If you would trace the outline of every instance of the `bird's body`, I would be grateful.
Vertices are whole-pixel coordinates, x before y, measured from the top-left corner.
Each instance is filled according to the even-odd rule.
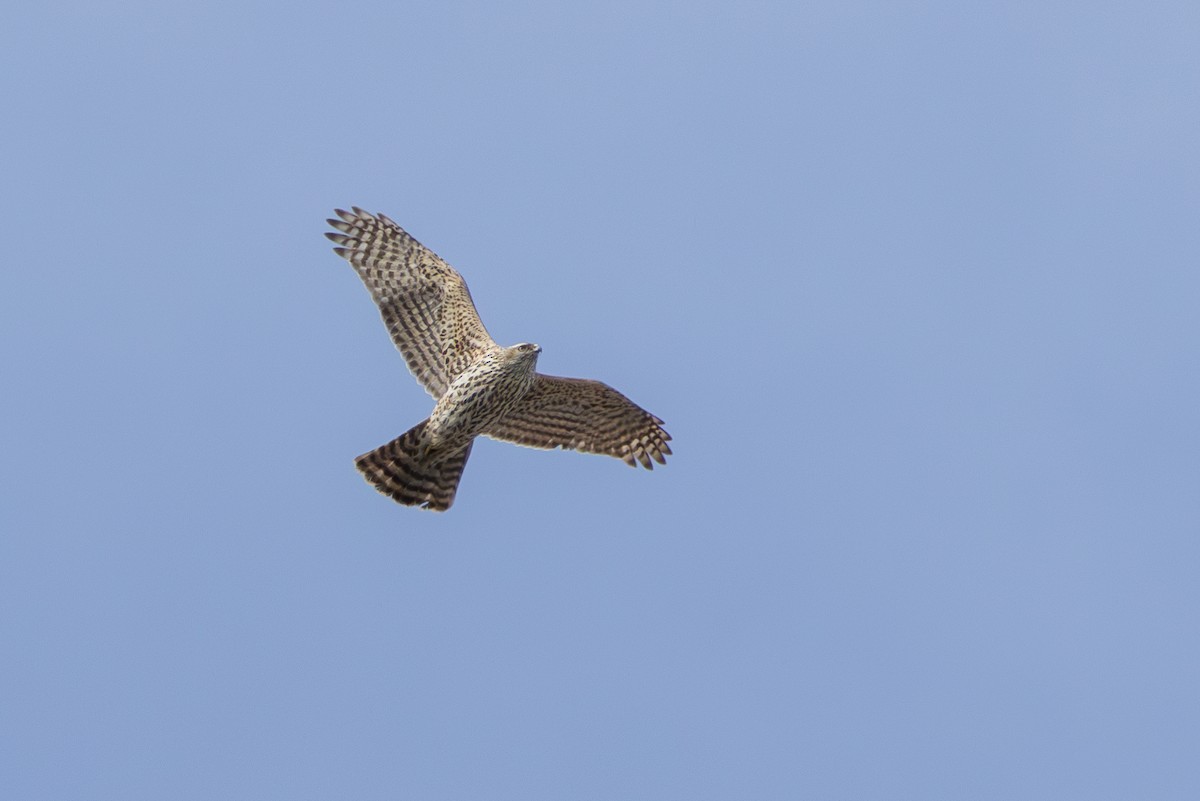
[[[334,250],[349,261],[370,291],[393,340],[416,377],[437,400],[430,417],[390,443],[358,457],[355,464],[371,484],[400,503],[441,511],[451,506],[475,436],[483,435],[536,448],[563,448],[616,456],[633,466],[652,467],[651,459],[662,464],[671,452],[661,421],[606,385],[596,381],[548,376],[535,373],[540,346],[525,343],[506,348],[496,344],[481,323],[465,283],[457,272],[384,215],[372,215],[356,207],[351,212],[336,210],[340,219],[328,220],[340,233],[325,234],[339,246]]]
[[[454,379],[431,413],[427,430],[430,444],[430,451],[434,453],[464,445],[476,436],[486,433],[515,407],[528,393],[534,384],[537,355],[540,350],[536,345],[524,344],[487,353],[472,363]]]

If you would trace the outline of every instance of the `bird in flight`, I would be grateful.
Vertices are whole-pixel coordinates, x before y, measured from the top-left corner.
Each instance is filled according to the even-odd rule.
[[[437,401],[430,416],[393,441],[356,458],[356,467],[370,484],[399,503],[439,511],[450,509],[475,437],[482,436],[536,448],[560,448],[619,457],[631,466],[665,464],[670,436],[662,427],[662,421],[600,381],[543,375],[535,371],[540,346],[527,342],[503,348],[490,337],[479,317],[464,280],[457,271],[387,217],[354,207],[349,212],[338,209],[328,222],[337,231],[325,233],[337,246],[334,251],[349,262],[370,292],[393,341],[413,374]]]

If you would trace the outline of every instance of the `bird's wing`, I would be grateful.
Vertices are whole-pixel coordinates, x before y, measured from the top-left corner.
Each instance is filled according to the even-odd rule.
[[[661,427],[662,421],[638,406],[617,391],[599,381],[549,376],[538,374],[533,387],[516,407],[485,433],[489,437],[531,447],[548,449],[561,448],[618,457],[635,468],[639,462],[648,469],[654,468],[651,459],[662,464],[671,451],[667,443],[672,437]]]
[[[498,347],[487,332],[475,308],[464,280],[453,268],[384,215],[373,215],[353,206],[352,211],[336,210],[339,219],[327,220],[339,233],[327,232],[326,236],[338,245],[333,250],[350,263],[372,295],[393,341],[402,354],[415,377],[435,398],[440,397],[456,376],[481,355]]]

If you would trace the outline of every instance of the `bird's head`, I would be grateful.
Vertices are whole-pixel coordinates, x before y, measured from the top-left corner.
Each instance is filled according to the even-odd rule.
[[[536,362],[538,355],[541,351],[541,346],[531,343],[522,343],[513,346],[507,349],[511,354],[513,358],[530,361],[532,363]]]

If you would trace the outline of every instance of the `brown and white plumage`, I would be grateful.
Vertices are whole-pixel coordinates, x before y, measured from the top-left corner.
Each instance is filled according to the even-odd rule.
[[[394,343],[406,360],[411,371],[433,397],[440,398],[453,379],[480,356],[498,348],[480,320],[464,280],[453,268],[384,215],[374,216],[354,206],[353,211],[334,210],[341,219],[328,219],[329,224],[342,233],[326,233],[327,237],[339,245],[333,250],[351,264],[373,297]]]
[[[432,416],[393,441],[356,459],[356,465],[371,484],[400,503],[441,511],[450,508],[474,438],[480,435],[537,448],[562,448],[619,457],[632,466],[662,464],[671,452],[662,421],[602,382],[542,375],[534,372],[540,347],[527,343],[504,349],[491,339],[478,315],[464,280],[455,270],[384,215],[373,215],[354,206],[351,212],[336,210],[339,219],[328,220],[338,232],[325,235],[339,246],[333,250],[352,264],[375,300],[388,331],[416,378],[437,401]]]
[[[537,374],[533,387],[518,406],[483,433],[489,437],[531,447],[548,449],[561,448],[617,457],[634,467],[639,462],[648,469],[654,468],[651,459],[663,465],[671,451],[666,442],[672,438],[661,428],[662,420],[644,410],[615,390],[599,381],[549,376]]]

